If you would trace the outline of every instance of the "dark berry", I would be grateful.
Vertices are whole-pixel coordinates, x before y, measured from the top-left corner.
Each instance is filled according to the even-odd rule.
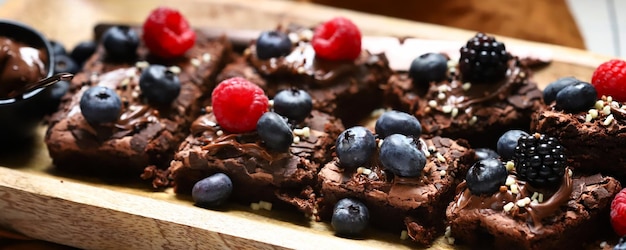
[[[54,40],[51,40],[49,41],[52,48],[52,52],[55,56],[60,55],[67,55],[67,52],[64,46],[64,45],[59,42]]]
[[[216,173],[199,181],[193,186],[192,193],[192,197],[196,205],[203,207],[215,207],[220,205],[229,198],[232,191],[233,185],[231,180],[226,174],[220,173]]]
[[[258,58],[264,60],[276,57],[280,57],[286,55],[290,53],[292,48],[292,43],[286,33],[279,31],[266,31],[262,32],[256,41],[256,53]]]
[[[259,119],[256,126],[258,133],[264,144],[268,149],[280,152],[284,152],[288,150],[293,141],[293,134],[289,126],[283,117],[273,112],[265,112]]]
[[[356,126],[343,131],[338,137],[336,143],[336,153],[342,167],[356,167],[366,163],[376,149],[376,140],[372,132],[366,128],[361,126]]]
[[[499,159],[492,158],[490,159],[484,159],[477,162],[468,170],[466,177],[466,183],[468,188],[472,194],[477,195],[487,194],[488,195],[497,192],[501,186],[505,185],[506,180],[508,176],[508,172],[505,167]]]
[[[509,130],[502,135],[498,140],[497,145],[497,150],[498,154],[502,157],[502,160],[506,161],[510,160],[513,156],[518,142],[518,139],[523,136],[528,136],[528,133],[520,130]]]
[[[88,89],[84,92],[81,98],[80,103],[81,112],[88,123],[95,124],[114,122],[119,118],[122,106],[120,98],[114,90],[101,86],[96,86]]]
[[[583,111],[587,111],[589,108],[593,107],[597,99],[597,93],[593,85],[589,83],[583,82],[579,82],[572,85],[566,87],[557,93],[556,98],[556,107],[564,110],[567,112],[574,113]]]
[[[143,94],[150,102],[158,104],[168,104],[178,97],[181,87],[180,81],[177,75],[172,72],[166,67],[162,65],[153,64],[142,70],[142,72],[139,81],[139,85]]]
[[[218,123],[224,130],[233,133],[238,133],[249,132],[255,130],[258,121],[262,114],[268,111],[268,99],[263,90],[257,85],[241,77],[235,77],[224,80],[218,84],[212,93],[212,109]]]
[[[337,235],[350,236],[358,235],[367,227],[369,220],[369,209],[361,202],[352,198],[344,198],[337,202],[334,208],[331,220],[331,224],[334,230]]]
[[[626,236],[624,236],[620,238],[618,242],[614,247],[613,250],[626,250]]]
[[[86,60],[95,52],[97,45],[98,44],[94,41],[85,41],[81,42],[73,48],[70,54],[70,57],[79,65],[83,65]]]
[[[417,118],[407,113],[402,112],[393,110],[383,113],[377,120],[375,126],[375,130],[379,137],[380,138],[384,138],[392,134],[401,134],[415,138],[419,138],[421,136],[422,128],[420,123]]]
[[[113,26],[104,33],[102,37],[102,43],[107,53],[108,59],[119,60],[124,60],[134,58],[139,44],[139,36],[135,30],[127,26]]]
[[[509,53],[507,52],[503,43],[497,41],[494,37],[486,35],[483,33],[477,33],[476,36],[469,40],[460,50],[461,55],[459,61],[459,68],[464,82],[481,83],[494,83],[504,78],[508,67],[508,61],[510,57]]]
[[[513,158],[518,178],[518,179],[526,181],[531,185],[535,187],[545,187],[559,185],[565,172],[566,164],[566,158],[564,154],[564,150],[556,138],[538,134],[537,133],[529,136],[523,136],[518,140],[518,145],[515,149],[515,153]]]
[[[448,66],[447,62],[448,60],[443,54],[437,53],[427,53],[421,55],[413,60],[410,66],[409,71],[409,76],[413,79],[413,83],[420,87],[428,87],[430,82],[437,82],[445,80],[447,77]]]
[[[419,148],[414,138],[399,134],[392,134],[384,139],[380,149],[380,161],[384,167],[395,175],[403,177],[416,177],[420,175],[426,163],[426,156]]]
[[[66,55],[55,55],[54,58],[55,63],[54,66],[54,74],[61,73],[70,73],[74,74],[78,72],[80,70],[79,65],[76,64],[73,59]]]
[[[479,160],[490,159],[494,158],[495,159],[499,159],[500,157],[500,155],[498,153],[491,149],[487,148],[478,148],[474,150],[477,157]]]
[[[553,82],[548,85],[543,91],[543,95],[544,103],[549,104],[556,100],[557,93],[564,88],[570,85],[580,82],[579,80],[573,77],[562,77],[564,78],[560,78]]]
[[[311,97],[306,91],[297,89],[289,89],[287,90],[282,90],[275,95],[273,100],[274,102],[273,107],[275,112],[281,115],[286,117],[290,120],[298,122],[302,121],[309,116],[313,106]]]

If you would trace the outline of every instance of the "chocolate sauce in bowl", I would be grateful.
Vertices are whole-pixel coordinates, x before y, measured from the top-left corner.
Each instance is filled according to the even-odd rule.
[[[32,84],[47,76],[48,70],[46,66],[49,59],[45,50],[33,47],[24,43],[5,37],[0,36],[0,99],[12,98],[33,89]]]

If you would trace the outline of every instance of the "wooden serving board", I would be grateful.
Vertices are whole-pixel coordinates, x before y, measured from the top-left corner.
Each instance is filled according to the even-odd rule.
[[[327,223],[312,222],[298,214],[275,211],[254,211],[244,206],[230,205],[218,211],[208,210],[194,207],[190,198],[174,195],[172,191],[154,192],[145,184],[119,183],[60,174],[55,172],[42,139],[46,127],[42,126],[32,146],[18,153],[4,152],[0,157],[0,226],[34,238],[86,249],[176,249],[278,249],[287,248],[310,249],[344,249],[349,248],[406,249],[415,248],[414,244],[399,239],[400,234],[368,230],[362,239],[346,239],[334,236]],[[196,0],[184,1],[166,0],[104,1],[42,0],[7,0],[0,8],[0,18],[13,19],[30,25],[70,48],[81,41],[91,39],[93,26],[102,22],[137,24],[142,23],[150,10],[160,5],[173,6],[185,14],[193,26],[247,29],[271,29],[279,23],[291,21],[307,25],[313,25],[338,15],[349,17],[360,26],[365,35],[410,36],[420,38],[455,41],[465,41],[476,32],[419,23],[290,1],[246,0]],[[543,86],[561,76],[573,76],[589,81],[594,67],[611,58],[579,50],[500,37],[509,46],[548,51],[553,59],[551,64],[535,71],[535,79]],[[441,238],[433,245],[434,249],[453,249]]]

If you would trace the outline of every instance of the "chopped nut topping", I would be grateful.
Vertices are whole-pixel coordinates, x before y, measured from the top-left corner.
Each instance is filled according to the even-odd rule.
[[[359,174],[363,174],[363,170],[366,168],[362,167],[358,167],[356,171],[358,175]]]
[[[512,209],[515,205],[513,202],[511,202],[507,203],[507,204],[503,206],[504,211],[507,212],[511,211]]]
[[[508,171],[510,172],[514,170],[515,168],[515,166],[513,161],[507,161],[505,166],[507,170]]]
[[[607,126],[609,125],[613,122],[614,118],[614,117],[611,113],[610,116],[609,114],[605,120],[604,119],[603,125]]]
[[[273,107],[274,105],[274,100],[269,100],[268,103],[269,107]]]
[[[451,114],[451,115],[453,118],[457,116],[459,111],[458,112],[458,107],[457,109],[456,107],[452,109]]]
[[[363,174],[366,175],[370,175],[372,172],[372,170],[367,168],[364,168],[362,171]]]
[[[293,142],[294,144],[298,144],[300,141],[300,137],[296,136],[294,137],[293,138]]]
[[[452,110],[452,106],[448,105],[444,105],[442,108],[442,112],[446,113],[450,113]]]
[[[298,43],[300,39],[298,34],[292,32],[288,34],[288,37],[293,44]]]
[[[175,74],[180,74],[181,70],[180,67],[176,66],[172,66],[168,68],[169,71]]]
[[[609,106],[604,106],[602,110],[603,114],[607,115],[611,114],[611,107]]]
[[[435,108],[437,106],[437,102],[434,100],[430,100],[428,103],[429,106],[433,108]]]
[[[462,87],[463,90],[468,91],[471,87],[471,83],[469,82],[467,82],[463,84]]]
[[[400,239],[403,240],[409,239],[408,238],[408,232],[406,230],[402,230],[400,235]]]
[[[443,100],[447,97],[446,96],[444,92],[439,92],[437,96],[438,99]]]
[[[308,29],[307,29],[300,31],[300,38],[305,41],[309,41],[312,40],[314,34],[312,30]]]
[[[260,208],[270,211],[272,208],[272,203],[265,201],[259,201],[259,203],[258,203],[260,207]]]
[[[604,106],[604,102],[603,100],[599,100],[595,103],[594,107],[599,110],[603,108]]]
[[[150,64],[146,61],[139,61],[135,63],[135,67],[141,69],[147,68],[149,65]]]
[[[440,176],[445,176],[447,172],[445,171],[447,170],[440,170],[439,172]]]
[[[516,202],[516,205],[519,207],[524,207],[529,204],[530,204],[531,201],[530,198],[526,197],[522,199],[521,199]]]
[[[511,193],[516,194],[520,193],[519,192],[518,185],[514,183],[515,184],[510,185],[510,187]]]
[[[509,176],[511,175],[507,176],[505,183],[506,186],[510,186],[515,183],[516,183],[515,179],[511,176]]]
[[[477,122],[477,118],[476,116],[472,116],[468,123],[469,125],[473,125]]]
[[[212,58],[211,54],[207,53],[204,53],[202,56],[202,60],[205,62],[210,62]]]
[[[592,120],[592,115],[588,114],[586,114],[585,117],[585,122],[591,122]]]
[[[540,203],[543,202],[544,197],[545,196],[541,193],[538,194],[538,199],[536,200]]]
[[[219,131],[216,131],[216,135],[219,136],[221,136],[225,133],[221,130],[217,130]]]
[[[201,65],[201,61],[199,59],[193,58],[190,61],[190,62],[193,66],[197,67]]]
[[[436,155],[438,161],[444,163],[446,162],[446,160],[444,156],[442,155],[440,154],[442,153],[437,152]]]
[[[250,206],[252,210],[259,210],[261,208],[259,203],[251,203]]]

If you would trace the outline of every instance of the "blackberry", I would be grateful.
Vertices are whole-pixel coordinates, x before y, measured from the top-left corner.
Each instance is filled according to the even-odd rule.
[[[459,61],[459,68],[464,82],[481,83],[494,83],[504,78],[508,67],[507,63],[510,58],[510,54],[506,50],[504,44],[496,41],[494,37],[481,33],[477,33],[474,37],[469,40],[465,46],[460,49],[461,55]]]
[[[513,157],[518,179],[526,181],[534,187],[547,187],[554,186],[559,184],[565,172],[566,162],[566,158],[564,154],[564,149],[555,137],[549,137],[536,133],[532,135],[520,137]]]

